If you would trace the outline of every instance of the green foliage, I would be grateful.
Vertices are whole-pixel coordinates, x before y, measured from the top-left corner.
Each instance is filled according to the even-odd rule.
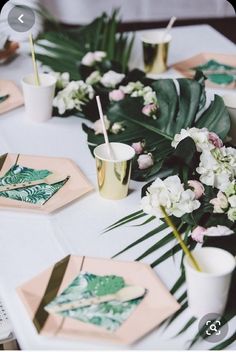
[[[230,128],[230,118],[222,98],[216,95],[208,108],[206,106],[206,96],[204,84],[204,76],[198,72],[194,80],[183,78],[175,80],[171,79],[161,79],[154,81],[148,82],[156,93],[158,103],[159,107],[157,119],[153,119],[142,114],[143,100],[141,97],[128,97],[118,102],[108,105],[106,109],[106,113],[111,123],[122,122],[125,128],[124,131],[116,135],[110,133],[109,138],[111,142],[121,142],[129,144],[139,141],[145,140],[145,149],[152,153],[154,165],[146,170],[139,170],[136,156],[133,163],[132,178],[136,180],[145,181],[152,179],[157,176],[161,177],[176,174],[182,169],[183,163],[189,167],[189,163],[195,164],[196,160],[192,158],[196,150],[192,140],[183,142],[189,145],[182,144],[175,152],[171,145],[172,140],[175,134],[180,132],[182,128],[188,128],[195,127],[200,128],[205,127],[216,133],[223,139],[227,136]],[[91,152],[98,145],[104,142],[103,135],[95,135],[94,130],[83,125],[84,130],[88,136],[88,142]],[[132,73],[132,78],[135,82],[139,78],[143,83],[147,83],[146,79],[137,71]],[[182,155],[182,165],[172,161],[175,159],[179,159]],[[178,88],[175,86],[177,81]]]
[[[4,95],[6,96],[0,96],[0,103],[1,103],[8,99],[9,97],[9,95]]]
[[[129,60],[134,40],[134,35],[130,35],[122,33],[118,33],[118,27],[120,22],[118,18],[118,10],[114,10],[110,18],[105,12],[88,25],[75,29],[66,29],[58,24],[49,31],[47,31],[39,35],[36,42],[37,46],[43,49],[43,54],[37,51],[36,58],[48,67],[57,72],[69,72],[72,80],[78,80],[82,78],[80,68],[81,60],[86,53],[90,51],[92,52],[100,50],[107,52],[107,61],[110,68],[115,67],[121,72],[127,72]]]

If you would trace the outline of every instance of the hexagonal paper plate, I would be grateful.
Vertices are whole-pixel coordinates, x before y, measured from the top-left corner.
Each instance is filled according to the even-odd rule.
[[[39,334],[50,336],[56,339],[55,335],[70,338],[104,339],[108,342],[113,342],[123,344],[131,344],[141,338],[160,324],[164,320],[178,310],[180,306],[173,296],[171,296],[168,290],[157,276],[153,269],[149,265],[138,262],[132,262],[118,261],[107,259],[101,259],[70,255],[64,258],[60,261],[37,276],[21,286],[17,290],[29,314],[31,320]],[[64,290],[81,272],[85,272],[97,275],[117,275],[122,277],[127,285],[136,285],[144,287],[147,292],[142,301],[136,306],[134,310],[125,322],[116,330],[112,332],[102,327],[67,317],[66,318],[59,315],[47,313],[43,308]]]
[[[54,173],[70,176],[69,180],[48,200],[43,205],[39,205],[26,202],[3,197],[0,197],[0,209],[12,209],[24,211],[26,210],[35,212],[48,213],[46,214],[53,212],[77,199],[94,188],[93,187],[78,167],[72,160],[65,158],[34,156],[18,154],[6,154],[0,158],[0,178],[3,177],[10,168],[17,163],[19,165],[39,170],[46,169]]]

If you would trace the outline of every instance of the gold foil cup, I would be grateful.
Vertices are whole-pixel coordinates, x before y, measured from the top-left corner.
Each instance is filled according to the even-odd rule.
[[[114,160],[111,160],[109,157],[106,144],[99,145],[94,149],[94,153],[96,162],[97,176],[98,186],[100,194],[103,198],[114,200],[125,198],[127,196],[130,178],[132,164],[132,160],[135,154],[134,148],[122,143],[110,143],[114,156]]]
[[[163,38],[164,31],[158,31],[148,31],[147,33],[143,34],[141,38],[143,47],[143,52],[144,68],[146,73],[158,74],[166,71],[168,66],[167,67],[168,51],[170,42],[172,37],[168,34]]]

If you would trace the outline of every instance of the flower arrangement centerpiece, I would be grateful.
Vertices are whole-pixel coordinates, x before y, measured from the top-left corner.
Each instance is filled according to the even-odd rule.
[[[175,134],[171,143],[172,153],[169,159],[172,165],[173,174],[162,178],[158,177],[149,183],[142,189],[141,210],[127,216],[109,227],[106,232],[144,217],[143,226],[152,221],[154,228],[136,241],[121,251],[117,255],[145,241],[149,238],[158,234],[158,239],[156,243],[142,253],[136,260],[140,260],[155,252],[157,257],[150,265],[154,267],[181,250],[181,245],[174,242],[173,234],[161,235],[162,231],[167,228],[169,224],[164,222],[165,216],[163,209],[178,230],[184,243],[191,252],[197,245],[207,246],[211,245],[227,249],[235,255],[236,223],[236,149],[229,146],[225,146],[217,134],[205,128],[194,128],[181,129],[180,133]],[[171,291],[175,293],[185,280],[183,264],[183,252],[180,267],[181,275]],[[180,311],[175,317],[187,308],[186,295],[180,295],[179,302],[183,304]],[[172,242],[172,247],[158,257],[158,250]],[[232,307],[226,313],[225,318],[226,322],[234,316],[235,311]],[[196,318],[192,318],[186,323],[187,328],[195,322]],[[223,343],[225,347],[230,343],[230,339]],[[197,341],[197,337],[192,341],[191,345]],[[229,241],[224,241],[226,236]]]

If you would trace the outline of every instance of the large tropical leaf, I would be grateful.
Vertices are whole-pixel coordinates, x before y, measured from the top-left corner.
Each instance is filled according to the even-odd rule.
[[[169,79],[160,79],[154,82],[152,86],[156,93],[159,106],[159,114],[156,120],[148,118],[142,114],[142,99],[130,97],[114,105],[109,109],[108,114],[109,118],[113,121],[127,120],[141,127],[167,139],[172,140],[175,134],[179,132],[183,128],[191,127],[195,126],[200,128],[205,127],[214,132],[224,139],[229,131],[230,125],[230,118],[222,99],[216,95],[209,108],[199,116],[198,113],[202,108],[202,100],[205,95],[205,91],[202,84],[195,80],[182,78],[177,80]],[[144,134],[147,132],[144,129]],[[179,93],[177,88],[179,86]],[[177,81],[177,87],[175,83]]]
[[[118,33],[118,28],[119,22],[118,15],[118,11],[114,10],[110,18],[105,13],[103,14],[88,25],[80,27],[76,29],[66,29],[57,24],[56,28],[45,32],[39,35],[36,43],[40,51],[37,49],[36,57],[43,64],[58,72],[69,72],[72,80],[77,80],[81,78],[79,71],[80,62],[82,58],[87,52],[92,51],[101,50],[107,52],[107,59],[117,68],[123,72],[127,71],[128,64],[134,39],[133,35]]]

